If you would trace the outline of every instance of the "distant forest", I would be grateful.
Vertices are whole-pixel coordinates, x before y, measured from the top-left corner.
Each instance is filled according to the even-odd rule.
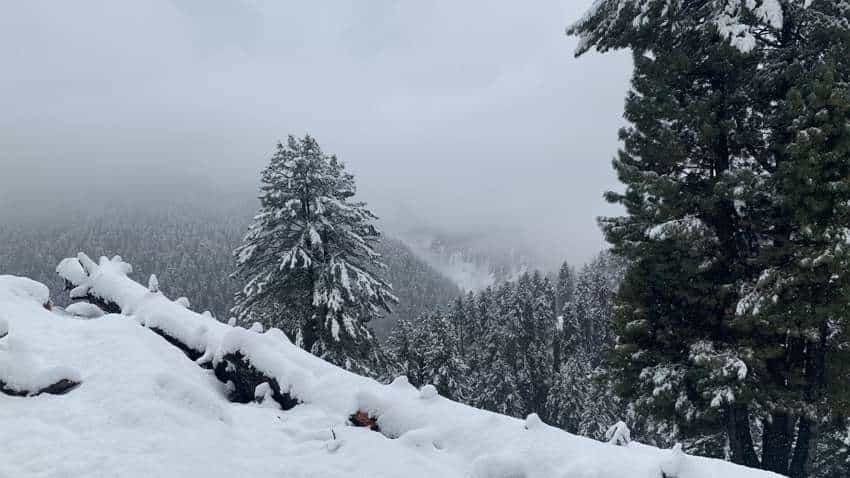
[[[149,200],[141,203],[117,200],[105,203],[92,203],[83,208],[72,206],[60,210],[55,207],[46,208],[40,212],[0,211],[2,222],[0,229],[0,269],[2,273],[30,277],[49,286],[58,305],[62,305],[68,295],[59,293],[63,285],[50,266],[81,251],[93,256],[120,254],[133,265],[135,278],[145,284],[149,274],[157,274],[163,292],[173,298],[188,297],[194,310],[208,311],[221,320],[227,320],[234,296],[240,284],[229,277],[235,268],[232,251],[240,242],[256,209],[253,200],[228,201],[214,206],[204,205],[187,197],[180,201]],[[461,294],[461,290],[451,281],[415,255],[404,243],[391,237],[384,237],[379,248],[387,267],[387,276],[400,300],[390,316],[369,323],[378,336],[385,336],[399,320],[414,320],[420,315],[446,305]]]

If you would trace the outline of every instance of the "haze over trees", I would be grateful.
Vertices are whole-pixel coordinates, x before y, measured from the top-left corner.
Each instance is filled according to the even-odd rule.
[[[72,250],[86,250],[97,256],[114,254],[118,250],[126,258],[134,258],[134,277],[145,283],[150,274],[157,274],[162,291],[170,297],[187,297],[193,310],[208,311],[221,320],[229,319],[235,293],[244,285],[229,276],[234,270],[233,250],[238,247],[256,211],[255,199],[249,192],[242,197],[222,196],[220,192],[199,187],[178,193],[148,199],[111,197],[104,203],[90,201],[81,209],[73,205],[56,214],[40,214],[30,210],[26,218],[4,214],[5,219],[0,230],[0,269],[7,273],[29,277],[48,285],[54,291],[62,291],[63,284],[50,267],[43,267],[44,262],[57,263]],[[398,320],[412,320],[441,304],[447,304],[460,294],[459,288],[413,252],[400,240],[386,235],[376,247],[388,267],[386,275],[400,301],[391,314],[370,324],[379,337],[384,337]],[[57,305],[65,305],[68,298],[54,294]],[[222,202],[212,204],[204,199],[214,195]]]
[[[0,272],[32,277],[59,291],[68,286],[48,266],[83,249],[94,255],[120,254],[135,265],[135,285],[125,274],[130,266],[118,257],[98,263],[77,257],[84,293],[90,301],[98,271],[112,271],[135,297],[121,306],[128,314],[145,299],[161,305],[136,318],[212,370],[233,401],[296,406],[302,398],[285,389],[292,370],[257,371],[270,349],[309,364],[302,369],[365,384],[374,396],[347,389],[340,392],[361,406],[347,420],[379,430],[381,418],[370,409],[387,390],[423,411],[436,394],[475,407],[526,420],[515,431],[531,436],[541,421],[575,434],[624,446],[632,439],[670,450],[673,463],[688,454],[711,457],[796,478],[845,478],[850,472],[850,207],[850,0],[598,0],[584,18],[567,30],[580,39],[578,53],[630,50],[633,68],[613,170],[623,188],[603,195],[618,213],[598,220],[610,248],[583,264],[570,264],[542,246],[532,254],[512,248],[516,237],[502,238],[422,226],[425,236],[384,237],[376,214],[360,199],[354,174],[309,135],[279,143],[259,177],[259,213],[250,192],[214,195],[188,185],[169,195],[159,190],[136,192],[134,200],[113,201],[76,182],[43,202],[63,202],[64,208],[36,206],[37,215],[0,203]],[[17,305],[22,294],[38,297],[23,306],[45,332],[51,319],[114,318],[92,303],[49,303],[44,287],[15,279],[5,284],[3,302]],[[408,437],[381,441],[442,452],[444,443],[421,430]],[[498,461],[473,477],[527,476]],[[215,412],[224,392],[205,389],[203,400]],[[222,340],[225,334],[255,345],[249,361],[237,341]],[[179,380],[156,378],[157,387],[172,393]],[[157,328],[162,309],[203,327],[190,327],[169,315]],[[299,348],[363,377],[356,378],[303,353]],[[333,453],[342,445],[331,427],[332,444],[321,452]],[[27,374],[28,359],[15,362],[15,373]],[[199,397],[190,391],[170,398],[178,402]],[[486,219],[472,214],[462,220],[480,226]],[[520,235],[504,226],[480,230]],[[680,477],[680,473],[660,467],[661,477]],[[53,336],[51,345],[78,353]],[[0,316],[0,335],[9,336],[9,327]],[[327,384],[306,380],[322,394]],[[211,342],[231,356],[212,354]],[[200,384],[206,375],[190,363]],[[499,214],[518,210],[493,204]],[[370,379],[393,383],[386,390]],[[86,377],[74,373],[74,388]],[[374,408],[389,411],[394,401]],[[16,390],[26,395],[42,387]]]

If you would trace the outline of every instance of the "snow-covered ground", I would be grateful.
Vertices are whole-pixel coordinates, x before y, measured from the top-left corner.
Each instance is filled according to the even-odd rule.
[[[0,382],[11,372],[23,383],[34,377],[70,377],[83,382],[67,394],[30,397],[0,396],[0,477],[300,477],[645,478],[675,477],[682,478],[755,478],[775,475],[632,443],[623,447],[577,437],[541,423],[536,417],[519,420],[467,407],[434,395],[432,387],[417,390],[401,378],[388,386],[345,372],[296,348],[276,329],[260,333],[219,323],[126,278],[129,266],[119,260],[83,264],[83,276],[73,258],[61,270],[85,285],[75,292],[107,296],[132,315],[98,314],[80,306],[87,320],[61,310],[46,310],[46,288],[26,279],[0,275],[0,337],[5,326],[9,333],[0,340]],[[240,351],[251,358],[255,366],[303,402],[285,412],[273,402],[242,404],[228,402],[225,384],[150,329],[155,327],[205,350],[201,361],[220,361],[227,352]],[[348,425],[349,418],[358,409],[378,418],[381,433]]]

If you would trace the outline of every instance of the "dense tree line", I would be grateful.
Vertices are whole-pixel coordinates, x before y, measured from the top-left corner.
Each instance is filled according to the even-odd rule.
[[[145,284],[150,274],[157,274],[163,292],[174,298],[184,296],[190,299],[194,310],[209,310],[217,317],[226,319],[237,284],[229,278],[234,266],[231,253],[245,229],[249,215],[244,208],[216,208],[178,201],[149,204],[125,201],[117,198],[110,205],[92,202],[86,211],[70,209],[59,214],[35,215],[25,219],[5,219],[0,231],[0,269],[1,273],[26,276],[48,285],[52,291],[52,297],[61,305],[68,295],[60,293],[63,285],[53,269],[61,259],[83,251],[93,256],[119,254],[133,264],[133,276]],[[59,205],[48,205],[49,210]]]
[[[566,263],[557,274],[525,273],[518,279],[459,297],[447,309],[427,314],[415,322],[401,321],[388,342],[397,365],[414,385],[432,384],[445,396],[482,408],[518,417],[536,413],[549,422],[573,432],[601,438],[607,428],[619,419],[620,407],[609,386],[602,366],[602,359],[614,343],[610,325],[610,299],[623,272],[622,262],[608,254],[602,254],[576,273]]]

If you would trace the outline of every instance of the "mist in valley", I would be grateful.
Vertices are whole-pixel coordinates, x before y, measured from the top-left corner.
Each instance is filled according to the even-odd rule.
[[[586,7],[569,1],[546,1],[517,11],[510,2],[431,2],[427,4],[339,1],[312,5],[238,1],[160,0],[127,7],[92,1],[67,4],[28,2],[10,5],[0,24],[0,55],[5,59],[0,89],[0,207],[5,229],[26,223],[34,227],[61,217],[95,217],[112,207],[190,212],[205,209],[211,216],[246,223],[255,211],[258,178],[277,142],[290,134],[315,136],[326,152],[337,154],[357,177],[359,196],[370,204],[388,235],[413,242],[416,250],[434,241],[498,263],[514,257],[531,267],[553,268],[564,259],[580,265],[604,247],[594,219],[613,211],[601,198],[602,190],[617,187],[608,160],[617,148],[616,131],[631,62],[623,55],[583,59],[581,70],[572,55],[576,42],[563,34],[564,25]]]
[[[850,463],[849,322],[850,244],[850,0],[677,1],[664,0],[406,1],[149,0],[142,2],[30,0],[5,4],[0,17],[0,446],[0,476],[345,476],[544,477],[845,477]]]

